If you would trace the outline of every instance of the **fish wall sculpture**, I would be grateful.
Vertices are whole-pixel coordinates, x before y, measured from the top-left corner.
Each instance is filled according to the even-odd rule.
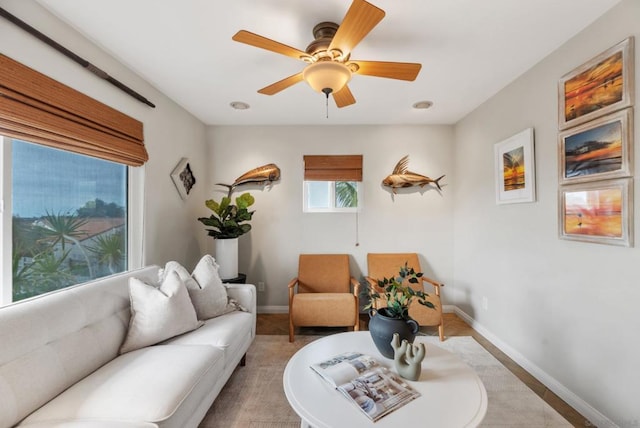
[[[394,194],[396,194],[398,188],[401,188],[417,186],[423,187],[427,184],[434,183],[440,191],[442,189],[439,182],[445,175],[443,175],[434,180],[426,176],[409,171],[408,168],[409,157],[407,154],[397,163],[392,173],[381,181],[383,185],[391,188]]]
[[[215,184],[229,188],[229,197],[237,186],[250,183],[257,184],[269,185],[281,178],[281,172],[278,166],[272,163],[271,163],[253,169],[239,176],[231,185],[220,183]]]
[[[280,179],[281,173],[280,169],[275,164],[271,163],[253,169],[243,174],[234,181],[233,186],[236,186],[249,183],[262,184],[269,184]]]

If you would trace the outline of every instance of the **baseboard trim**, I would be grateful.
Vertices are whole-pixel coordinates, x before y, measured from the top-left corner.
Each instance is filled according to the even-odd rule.
[[[442,305],[443,313],[456,313],[460,310],[454,305]]]
[[[469,315],[454,305],[450,305],[452,311],[466,322],[475,330],[483,336],[529,373],[542,383],[587,419],[584,423],[589,423],[600,428],[620,428],[614,422],[590,405],[543,370],[499,338]],[[447,312],[447,305],[442,308]]]
[[[257,306],[257,313],[270,313],[277,314],[288,313],[288,306],[272,306],[269,305],[265,306]]]

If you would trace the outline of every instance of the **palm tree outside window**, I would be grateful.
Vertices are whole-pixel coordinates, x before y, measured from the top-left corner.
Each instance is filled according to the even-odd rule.
[[[3,159],[4,166],[11,172],[10,189],[4,189],[10,196],[10,209],[2,214],[10,217],[2,224],[11,224],[11,237],[11,281],[2,284],[3,303],[20,300],[127,270],[127,203],[128,171],[125,165],[0,136],[0,142],[4,145],[9,145],[11,155]],[[3,288],[10,287],[10,293]]]

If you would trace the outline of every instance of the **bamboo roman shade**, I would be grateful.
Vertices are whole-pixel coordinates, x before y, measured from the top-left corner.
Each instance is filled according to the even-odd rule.
[[[306,155],[304,158],[304,181],[362,181],[362,155]]]
[[[133,166],[140,166],[148,160],[148,155],[143,142],[143,127],[142,123],[38,72],[15,61],[0,53],[0,134],[10,137]]]

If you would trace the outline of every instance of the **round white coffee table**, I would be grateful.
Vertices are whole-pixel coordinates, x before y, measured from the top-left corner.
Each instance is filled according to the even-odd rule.
[[[328,428],[373,426],[377,428],[392,427],[412,427],[429,426],[443,428],[475,427],[480,424],[487,411],[487,394],[484,386],[476,373],[457,356],[431,343],[425,341],[427,349],[426,356],[422,363],[422,373],[419,380],[408,383],[422,395],[374,423],[345,397],[311,369],[310,365],[348,351],[356,351],[373,356],[395,372],[393,361],[384,357],[377,351],[368,331],[335,334],[319,339],[303,347],[289,360],[283,375],[284,391],[291,406],[302,419],[301,427]],[[415,342],[423,342],[423,336],[417,336]]]

